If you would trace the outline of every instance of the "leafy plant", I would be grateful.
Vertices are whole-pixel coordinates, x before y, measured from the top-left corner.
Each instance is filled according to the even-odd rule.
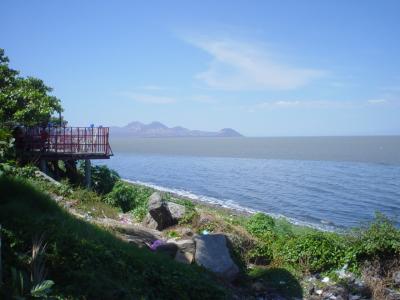
[[[151,194],[151,190],[147,188],[133,185],[126,183],[122,181],[118,181],[115,185],[112,191],[106,196],[105,201],[109,204],[120,208],[124,213],[133,209],[135,217],[142,219],[147,211],[147,206],[148,198]]]
[[[296,236],[290,238],[282,244],[280,251],[281,257],[287,262],[300,265],[305,271],[315,272],[324,271],[341,266],[345,263],[345,246],[343,238],[334,233],[319,232],[315,231],[316,232]]]
[[[275,223],[274,219],[271,217],[265,214],[261,213],[256,213],[249,218],[246,224],[246,228],[250,234],[251,234],[257,237],[260,237],[265,233],[274,229]]]
[[[101,194],[106,194],[112,191],[115,184],[120,178],[117,172],[111,169],[104,165],[97,165],[95,166],[91,166],[91,172],[92,188],[96,193]],[[80,172],[84,174],[85,163],[80,164]]]
[[[18,299],[24,299],[29,297],[45,299],[51,291],[51,289],[54,284],[53,280],[46,280],[45,278],[47,273],[45,263],[45,259],[46,243],[44,243],[44,234],[34,237],[32,244],[32,250],[29,264],[30,276],[29,280],[25,271],[18,270],[11,266],[11,282],[13,298]]]
[[[51,116],[55,112],[61,112],[62,108],[59,99],[51,95],[52,89],[44,84],[42,80],[31,77],[24,78],[19,76],[19,72],[9,67],[9,59],[5,54],[3,49],[0,49],[0,123],[6,124],[10,127],[17,124],[21,124],[27,126],[31,126],[47,124]]]
[[[381,213],[377,213],[374,221],[367,226],[362,227],[355,230],[347,237],[351,243],[349,247],[347,247],[346,256],[353,266],[357,267],[366,260],[383,260],[400,255],[400,231],[397,229],[392,221]]]

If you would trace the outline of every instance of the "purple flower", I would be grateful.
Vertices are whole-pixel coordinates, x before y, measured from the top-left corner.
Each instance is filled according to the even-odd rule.
[[[161,240],[156,240],[150,245],[150,249],[153,251],[154,251],[161,245],[165,244],[165,242]]]

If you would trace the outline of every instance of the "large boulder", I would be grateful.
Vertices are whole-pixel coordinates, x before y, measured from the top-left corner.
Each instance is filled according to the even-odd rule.
[[[177,223],[182,219],[185,214],[186,210],[185,206],[175,203],[171,202],[168,202],[168,208],[170,212],[172,218],[175,223]]]
[[[168,204],[163,200],[159,192],[155,192],[149,197],[148,206],[149,210],[147,216],[145,217],[144,224],[150,228],[161,230],[174,224],[173,219],[169,210]]]
[[[173,239],[175,240],[168,240],[168,243],[172,243],[176,245],[178,249],[175,256],[175,260],[179,262],[187,264],[191,264],[192,263],[194,259],[195,249],[195,244],[193,240],[194,239],[187,239],[177,240]]]
[[[181,205],[175,203],[169,202],[164,201],[160,193],[154,192],[149,198],[148,205],[149,209],[147,214],[142,223],[149,228],[158,230],[162,230],[170,226],[177,224],[182,217],[184,216],[185,212],[185,207]]]
[[[215,273],[219,276],[227,280],[232,281],[236,278],[239,273],[239,269],[232,259],[230,255],[229,249],[227,245],[227,240],[225,236],[221,234],[212,234],[210,235],[206,235],[196,236],[194,239],[196,244],[195,261],[198,265],[202,266],[211,271]]]

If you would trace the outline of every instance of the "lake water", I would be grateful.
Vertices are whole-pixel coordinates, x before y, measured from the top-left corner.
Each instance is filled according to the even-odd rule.
[[[377,210],[395,218],[398,226],[400,211],[400,136],[390,137],[320,137],[288,138],[229,138],[125,139],[121,138],[112,140],[112,147],[115,155],[109,160],[95,163],[106,164],[120,173],[121,177],[193,198],[230,207],[251,211],[260,211],[277,216],[285,216],[293,222],[328,229],[353,227],[372,219]]]

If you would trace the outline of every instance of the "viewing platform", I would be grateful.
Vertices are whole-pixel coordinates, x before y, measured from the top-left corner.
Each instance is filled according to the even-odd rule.
[[[109,142],[109,127],[54,127],[50,126],[47,127],[18,128],[15,134],[16,144],[17,149],[21,155],[25,158],[48,160],[79,160],[102,159],[109,159],[113,154]]]

